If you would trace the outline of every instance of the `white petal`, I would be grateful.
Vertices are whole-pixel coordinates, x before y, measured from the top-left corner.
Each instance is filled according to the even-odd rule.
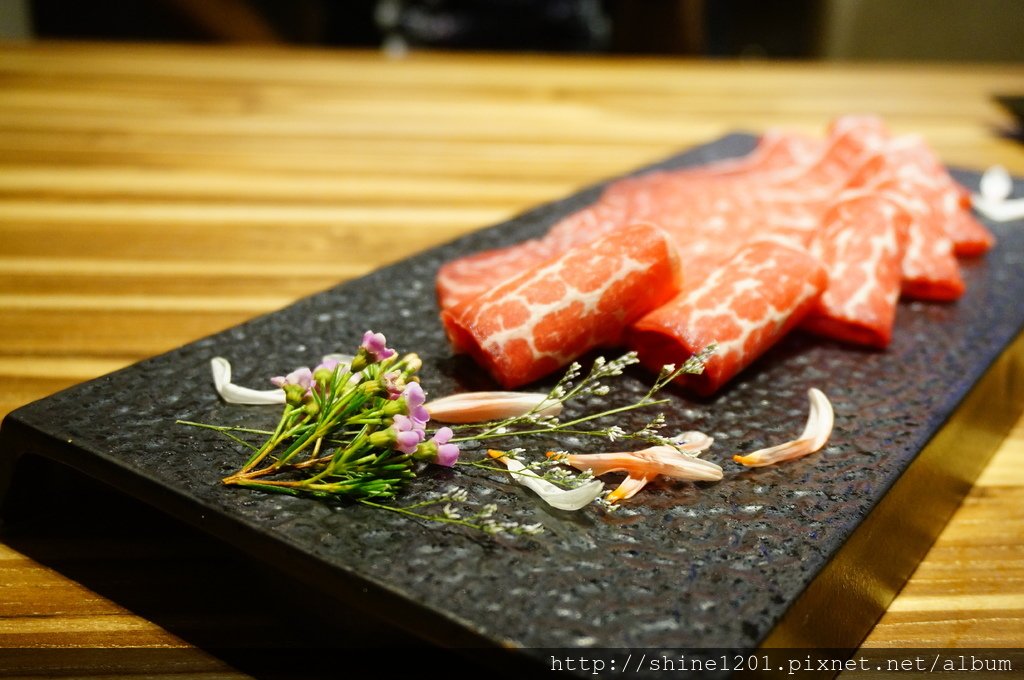
[[[215,388],[222,399],[228,403],[250,405],[285,404],[285,396],[284,391],[278,388],[271,390],[258,390],[242,387],[231,383],[231,365],[224,357],[214,357],[210,362]]]
[[[1013,189],[1013,181],[1011,176],[1004,166],[996,165],[985,170],[980,180],[979,189],[981,196],[990,201],[1003,201],[1011,196]]]
[[[683,480],[696,481],[720,481],[724,475],[723,469],[714,462],[677,452],[678,459],[665,462],[672,469],[663,471],[660,474]]]
[[[709,448],[713,445],[714,439],[705,433],[698,431],[686,431],[672,438],[671,442],[676,449],[687,454],[696,455],[701,453]]]
[[[808,418],[804,429],[799,438],[774,446],[758,450],[749,454],[732,456],[734,460],[749,467],[760,467],[805,456],[820,450],[827,443],[834,424],[834,413],[830,402],[820,390],[812,387],[808,392],[810,405]]]
[[[484,422],[519,416],[532,412],[542,416],[552,416],[561,413],[562,403],[547,399],[547,394],[539,393],[505,392],[503,391],[462,393],[432,400],[424,405],[434,421],[460,424]]]
[[[815,451],[823,447],[828,440],[834,425],[834,412],[831,404],[822,391],[812,387],[808,392],[810,407],[808,419],[800,438],[810,440],[812,449]]]
[[[537,493],[543,500],[553,507],[564,510],[579,510],[594,501],[603,492],[604,484],[598,480],[593,480],[576,488],[568,489],[560,487],[542,478],[518,460],[503,457],[497,458],[507,466],[516,481]]]
[[[626,500],[631,498],[644,488],[650,480],[646,477],[637,477],[627,476],[616,489],[611,492],[607,498],[608,502],[613,503],[619,500]]]
[[[1016,221],[1024,218],[1024,199],[1011,199],[994,201],[981,196],[974,196],[972,199],[972,204],[975,209],[987,218],[993,221],[1000,222]]]

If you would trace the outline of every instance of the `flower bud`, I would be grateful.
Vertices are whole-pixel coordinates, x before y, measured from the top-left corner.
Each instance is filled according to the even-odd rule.
[[[370,397],[382,394],[382,389],[380,384],[376,381],[366,381],[359,386],[359,390],[363,392],[365,395]]]
[[[381,389],[386,393],[388,400],[394,400],[399,398],[402,394],[407,383],[402,373],[398,371],[388,371],[381,376],[380,381]]]
[[[394,400],[390,400],[383,404],[380,409],[380,413],[386,416],[392,416],[400,414],[406,414],[408,410],[407,404],[404,399],[400,398]]]
[[[458,445],[450,442],[454,432],[446,426],[438,429],[434,436],[429,440],[418,445],[414,453],[415,458],[446,467],[452,467],[456,462],[460,453]]]
[[[378,448],[391,448],[395,441],[395,432],[390,428],[379,430],[369,435],[368,440],[371,445]]]
[[[370,363],[377,363],[393,357],[397,354],[395,350],[386,346],[386,340],[385,335],[368,330],[364,334],[363,339],[355,359],[353,361],[352,370],[360,370]],[[357,368],[357,361],[361,362]]]
[[[301,385],[293,384],[286,384],[281,387],[285,391],[286,403],[292,406],[301,406],[306,395],[307,389]]]
[[[413,453],[424,438],[423,424],[407,416],[399,414],[393,417],[392,424],[388,429],[375,432],[370,435],[368,439],[372,445],[383,448],[390,447],[407,454]]]
[[[354,372],[359,372],[366,368],[366,366],[373,362],[373,357],[371,357],[365,349],[360,348],[351,363],[351,370]]]
[[[415,353],[409,353],[404,356],[400,362],[399,365],[404,374],[412,374],[418,372],[422,367],[422,359]]]
[[[313,373],[313,377],[318,386],[325,387],[333,383],[334,371],[323,367],[316,369]]]

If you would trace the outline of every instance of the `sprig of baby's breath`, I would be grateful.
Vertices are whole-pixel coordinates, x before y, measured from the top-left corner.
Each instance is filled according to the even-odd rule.
[[[544,414],[553,404],[561,405],[590,396],[607,396],[613,388],[603,381],[623,375],[624,369],[639,362],[636,352],[629,352],[613,360],[597,357],[588,373],[581,380],[582,366],[577,362],[573,362],[562,377],[548,392],[547,397],[527,413],[493,421],[455,426],[458,434],[451,442],[485,441],[498,438],[561,434],[601,437],[609,440],[628,439],[677,446],[675,439],[664,437],[658,431],[665,426],[664,414],[658,414],[642,427],[634,431],[628,431],[616,424],[603,427],[588,427],[595,421],[642,408],[665,404],[669,400],[656,397],[662,389],[684,374],[700,374],[706,361],[715,352],[715,345],[711,345],[692,356],[679,366],[665,366],[646,393],[638,400],[626,405],[580,416],[564,421],[558,415]]]
[[[499,507],[492,503],[477,507],[471,511],[461,510],[455,505],[466,505],[470,499],[467,490],[454,486],[445,492],[428,499],[406,506],[391,505],[375,502],[368,499],[360,499],[359,502],[366,506],[384,510],[421,520],[465,527],[492,535],[507,533],[513,535],[535,535],[543,532],[543,525],[536,523],[524,523],[506,520],[500,520],[495,517]],[[441,505],[439,512],[424,512],[425,508],[436,508]]]

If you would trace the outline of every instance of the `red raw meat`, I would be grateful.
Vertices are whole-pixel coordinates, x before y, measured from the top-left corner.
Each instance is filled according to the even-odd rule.
[[[435,280],[439,307],[445,309],[477,296],[493,287],[496,283],[525,270],[576,245],[598,237],[610,231],[638,221],[650,221],[664,227],[668,212],[688,209],[686,197],[694,192],[687,181],[738,179],[743,176],[785,170],[792,174],[795,164],[809,166],[819,160],[824,145],[819,141],[793,133],[771,132],[763,136],[754,152],[742,158],[724,160],[693,168],[652,173],[616,181],[608,187],[598,202],[563,219],[545,236],[508,247],[481,252],[443,264]],[[688,234],[679,232],[676,243],[700,251],[708,241],[695,245],[688,243]],[[670,197],[676,186],[687,193],[663,207],[657,203]],[[723,187],[719,192],[728,201],[735,192]],[[720,215],[712,224],[726,225],[727,218]],[[744,184],[754,184],[753,179],[743,179]],[[715,212],[709,204],[705,212]],[[743,212],[733,208],[732,213]]]
[[[960,190],[955,198],[945,197],[943,202],[948,203],[954,200],[959,207],[953,214],[951,222],[947,224],[947,232],[954,242],[955,254],[961,257],[975,257],[983,254],[992,248],[995,243],[995,237],[982,223],[978,221],[970,211],[971,203],[969,193]]]
[[[802,135],[779,131],[770,131],[761,136],[755,149],[745,156],[716,161],[702,165],[673,170],[656,171],[618,180],[608,186],[602,196],[602,201],[613,202],[621,195],[628,196],[638,191],[647,191],[658,186],[683,184],[708,179],[723,179],[742,175],[749,178],[756,173],[767,175],[775,171],[791,170],[795,167],[808,167],[817,161],[824,148],[824,142]]]
[[[828,272],[828,285],[802,323],[802,327],[825,336],[868,346],[884,347],[890,343],[901,283],[901,266],[909,218],[906,212],[878,192],[846,192],[827,212],[814,251]]]
[[[718,348],[706,363],[704,372],[696,376],[682,376],[682,380],[700,393],[710,395],[792,329],[810,309],[827,284],[827,276],[819,261],[807,252],[778,242],[758,241],[745,246],[694,289],[684,293],[640,319],[627,334],[627,345],[638,352],[641,363],[652,370],[659,370],[664,364],[679,364],[714,342]]]
[[[836,122],[834,135],[825,144],[794,134],[775,132],[763,136],[754,152],[745,158],[722,161],[695,168],[656,172],[612,182],[595,204],[576,212],[555,224],[546,236],[511,247],[484,252],[443,265],[436,280],[438,300],[442,310],[484,292],[499,281],[577,245],[632,223],[643,221],[656,223],[672,236],[687,266],[687,282],[697,282],[725,260],[744,242],[769,235],[789,238],[796,244],[808,244],[829,201],[841,189],[859,160],[883,143],[886,133],[878,119],[846,119]]]
[[[724,344],[698,385],[704,392],[715,390],[809,313],[804,326],[825,336],[878,348],[889,344],[898,295],[934,300],[955,300],[965,289],[956,256],[979,255],[993,246],[993,236],[970,214],[968,193],[954,181],[924,142],[916,137],[892,137],[878,117],[844,117],[834,121],[824,142],[786,133],[767,133],[749,156],[678,170],[653,172],[612,182],[597,202],[557,222],[546,235],[515,246],[485,252],[445,264],[437,277],[438,298],[442,309],[457,308],[461,317],[479,296],[500,305],[494,286],[508,278],[528,276],[544,263],[642,221],[659,226],[675,245],[686,272],[681,294],[637,323],[629,338],[647,364],[677,363],[715,338]],[[761,326],[722,305],[712,319],[703,312],[719,294],[740,305],[758,297],[745,289],[753,275],[773,310]],[[797,269],[774,280],[751,259],[758,254],[789,261]],[[455,330],[445,320],[457,348],[473,351],[499,376],[507,370]],[[820,280],[829,271],[827,290],[817,298]],[[747,334],[741,340],[730,335],[738,329]],[[800,276],[805,277],[803,288],[793,288]],[[869,262],[876,268],[870,276],[866,268]]]
[[[910,217],[901,268],[902,272],[901,292],[906,297],[939,301],[952,301],[962,296],[965,288],[955,254],[953,241],[944,229],[942,219],[934,205],[917,194],[908,192],[904,187],[883,184],[879,188],[882,195],[901,206]]]
[[[952,241],[955,254],[962,257],[976,256],[988,251],[995,243],[994,235],[972,215],[969,193],[953,179],[925,141],[918,136],[906,135],[892,140],[881,148],[858,169],[849,180],[848,187],[895,191],[907,198],[913,197],[927,203],[935,221]]]
[[[550,258],[553,254],[541,239],[532,239],[512,246],[484,251],[445,263],[441,266],[435,281],[438,304],[444,310],[476,297],[504,281]]]
[[[560,256],[547,260],[481,295],[442,312],[442,321],[455,351],[471,354],[501,385],[510,388],[529,383],[561,367],[594,347],[620,344],[623,329],[644,314],[671,299],[679,291],[679,267],[675,249],[663,231],[649,224],[636,224],[575,248]]]

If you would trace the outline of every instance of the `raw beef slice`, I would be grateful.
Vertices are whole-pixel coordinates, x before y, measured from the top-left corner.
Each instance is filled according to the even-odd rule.
[[[711,394],[770,347],[796,325],[810,309],[826,286],[827,276],[819,261],[806,251],[780,242],[760,241],[746,245],[696,287],[643,317],[627,334],[627,345],[638,352],[642,364],[655,372],[666,364],[678,365],[715,342],[717,349],[706,363],[704,372],[697,376],[682,375],[680,380],[701,394]]]
[[[643,315],[670,300],[680,288],[679,264],[675,249],[663,231],[651,224],[638,224],[623,228],[541,263],[471,299],[443,311],[442,322],[455,351],[469,354],[507,389],[529,383],[556,370],[595,347],[618,345],[625,328]]]

